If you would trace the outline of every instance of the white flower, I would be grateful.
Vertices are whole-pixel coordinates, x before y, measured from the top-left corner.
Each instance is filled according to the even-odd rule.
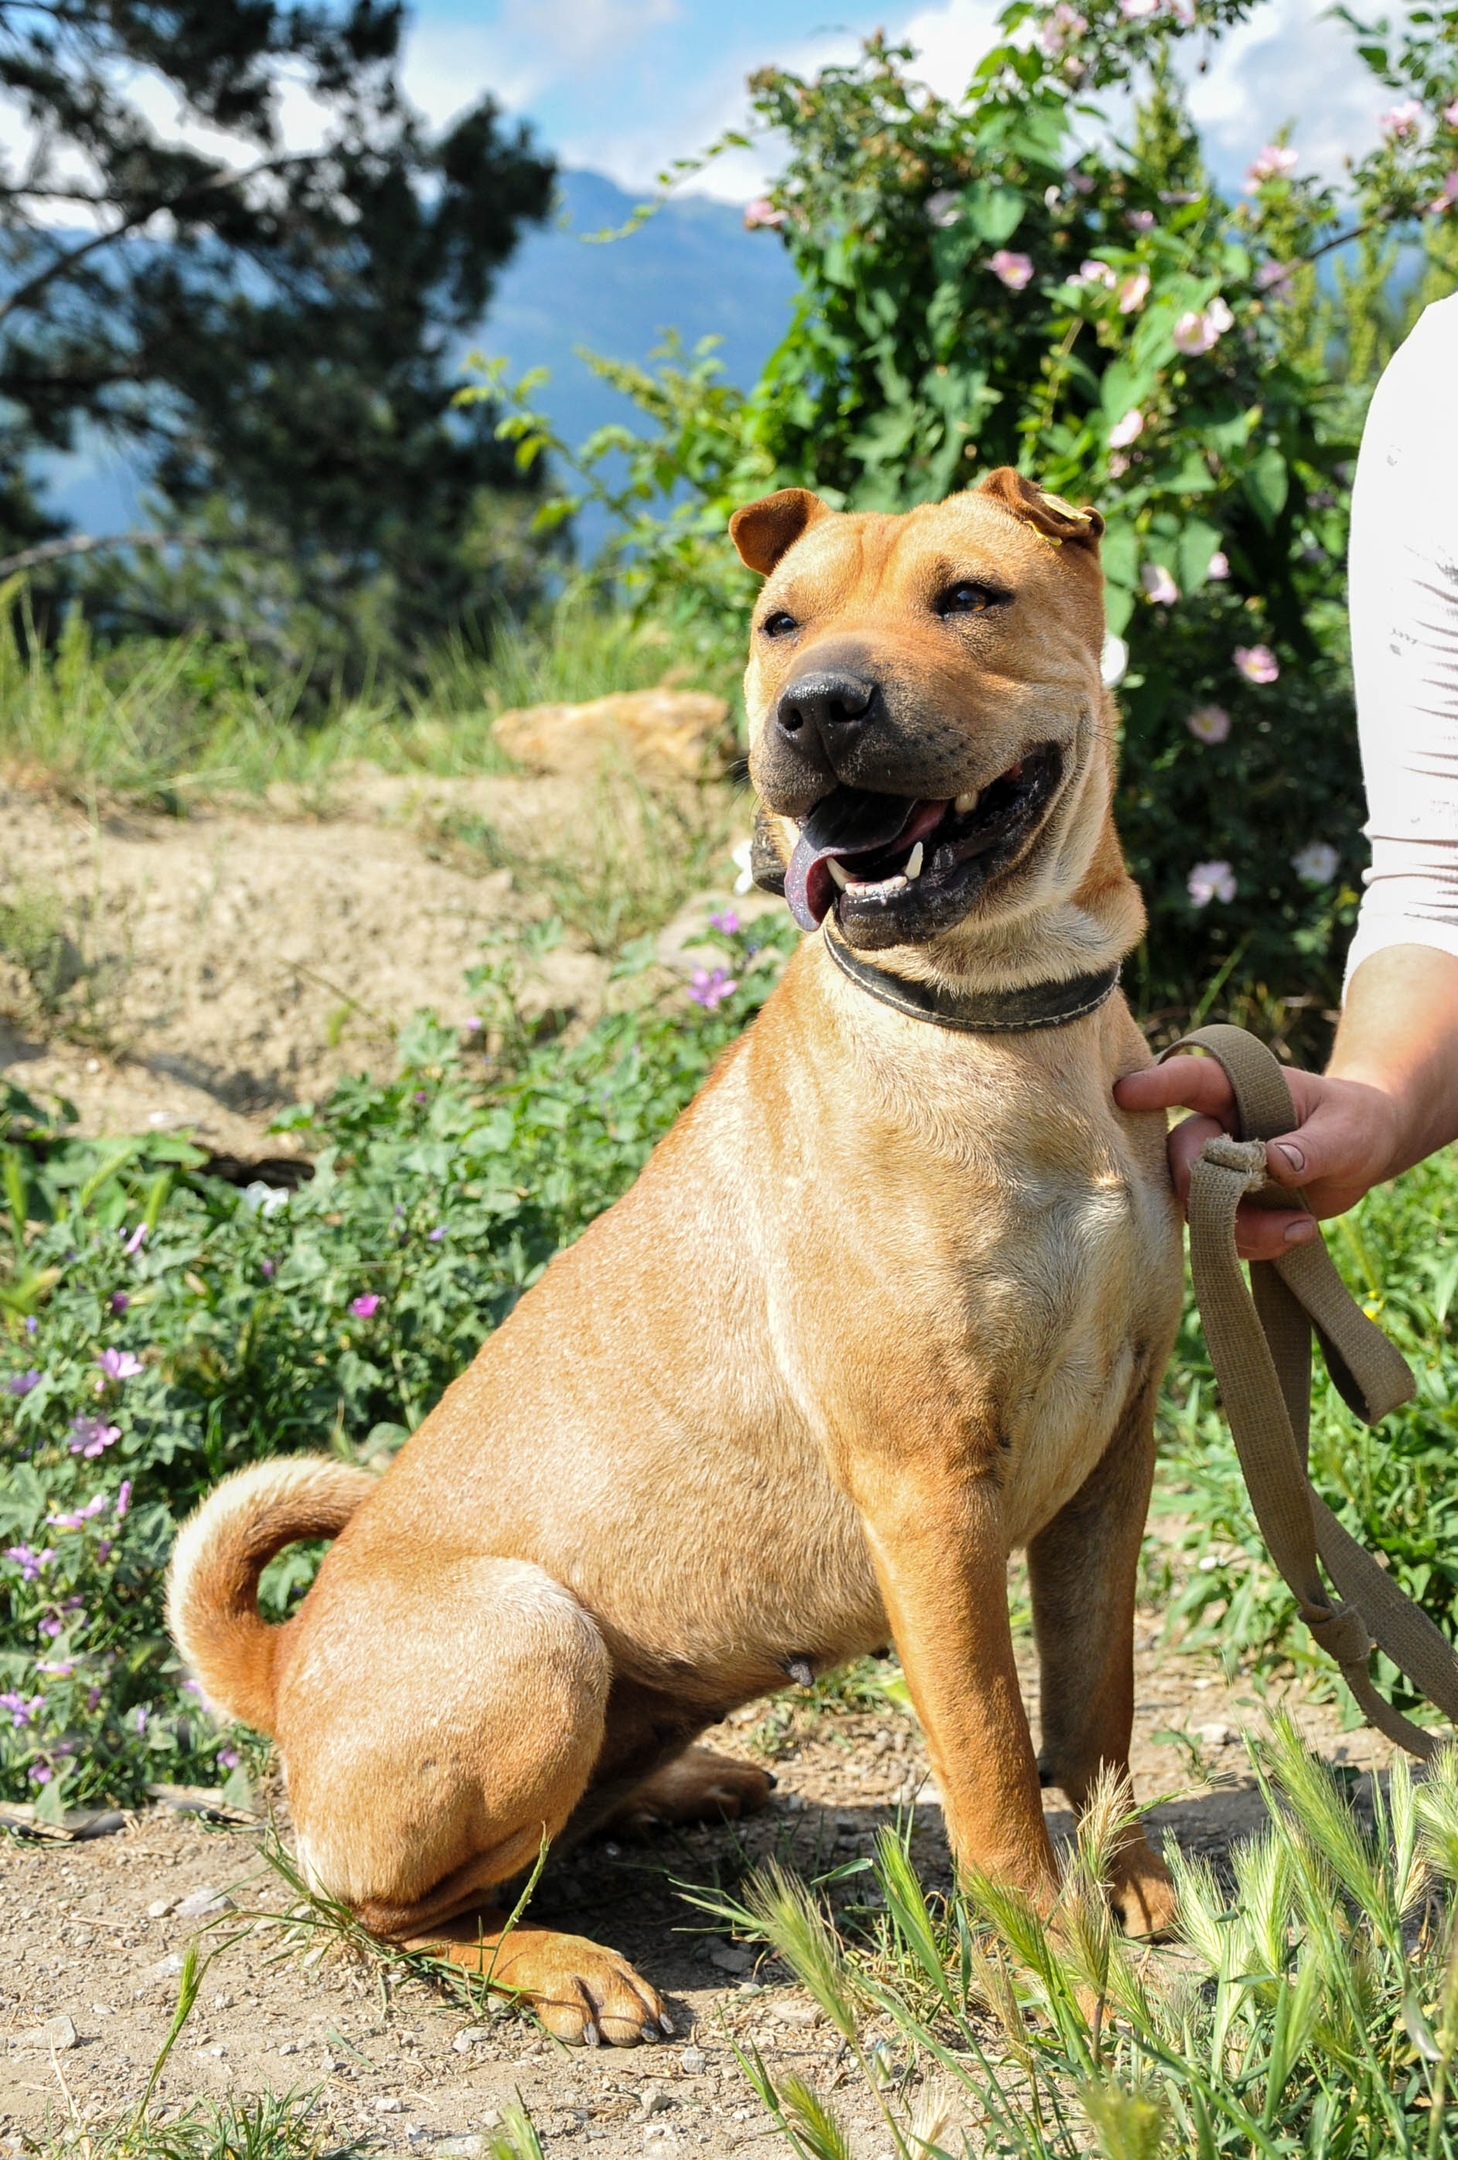
[[[1111,633],[1106,635],[1101,656],[1101,678],[1106,688],[1113,688],[1121,681],[1127,670],[1129,655],[1127,643],[1121,638]]]
[[[1223,551],[1217,551],[1211,558],[1207,571],[1207,579],[1214,581],[1226,581],[1230,575],[1230,567],[1226,556]]]
[[[1217,339],[1204,314],[1189,310],[1177,320],[1171,333],[1176,349],[1183,354],[1191,356],[1200,355],[1210,350]]]
[[[748,894],[754,887],[754,879],[751,867],[752,839],[746,838],[734,846],[731,858],[738,872],[734,887],[736,894]]]
[[[1231,717],[1224,707],[1214,704],[1209,704],[1196,709],[1187,718],[1186,725],[1189,732],[1196,740],[1208,744],[1219,744],[1228,739],[1231,729]]]
[[[1143,587],[1152,604],[1167,606],[1175,604],[1181,597],[1179,588],[1172,575],[1164,565],[1150,562],[1143,565],[1140,574]]]
[[[1075,286],[1100,285],[1112,289],[1118,284],[1117,275],[1112,266],[1102,260],[1089,258],[1081,264],[1079,272],[1067,281]]]
[[[1379,126],[1390,139],[1403,140],[1415,133],[1423,115],[1423,107],[1420,101],[1408,98],[1379,116]]]
[[[936,227],[947,227],[957,222],[961,209],[960,197],[956,190],[940,189],[927,198],[924,207],[929,222]]]
[[[1187,878],[1187,890],[1192,904],[1197,908],[1203,908],[1215,899],[1227,904],[1236,897],[1237,885],[1230,862],[1217,860],[1195,864]]]
[[[1129,411],[1111,428],[1108,439],[1111,448],[1122,449],[1136,441],[1142,433],[1145,425],[1145,416],[1141,410],[1134,408]]]
[[[1246,183],[1248,188],[1254,188],[1269,180],[1283,178],[1293,170],[1297,162],[1297,152],[1288,145],[1268,144],[1259,151],[1248,169]]]
[[[1128,314],[1138,311],[1143,305],[1149,293],[1151,282],[1148,272],[1141,270],[1125,280],[1119,290],[1118,306],[1121,313]]]
[[[1291,857],[1292,865],[1302,883],[1315,887],[1331,884],[1339,866],[1339,854],[1333,845],[1323,841],[1312,841]]]

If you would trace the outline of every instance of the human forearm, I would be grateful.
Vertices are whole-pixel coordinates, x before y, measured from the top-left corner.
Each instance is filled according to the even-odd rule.
[[[1382,1161],[1374,1182],[1397,1174],[1458,1137],[1458,957],[1430,945],[1404,944],[1380,948],[1359,965],[1348,987],[1327,1077],[1374,1089],[1383,1100],[1391,1128],[1369,1136]]]

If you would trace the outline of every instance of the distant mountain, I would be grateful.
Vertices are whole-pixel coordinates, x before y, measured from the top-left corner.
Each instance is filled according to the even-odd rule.
[[[689,348],[702,337],[717,334],[727,379],[748,388],[787,325],[794,280],[784,249],[772,232],[746,233],[739,208],[699,197],[675,198],[624,240],[592,245],[582,236],[624,225],[638,200],[596,172],[566,171],[559,178],[560,214],[548,227],[528,233],[499,281],[488,315],[466,344],[508,359],[513,377],[543,365],[552,377],[535,399],[566,441],[575,445],[604,422],[632,418],[632,406],[593,376],[574,350],[580,345],[615,359],[645,362],[666,328],[677,328]],[[105,444],[89,442],[73,456],[45,460],[49,501],[84,531],[117,531],[142,520],[140,473]],[[590,526],[578,536],[589,551],[600,535]]]
[[[544,364],[553,378],[539,400],[565,439],[574,444],[599,425],[625,415],[624,401],[594,377],[574,351],[581,346],[615,359],[645,361],[668,327],[679,330],[687,347],[709,334],[723,339],[718,351],[729,380],[747,389],[787,326],[794,279],[786,252],[772,231],[745,232],[739,208],[699,197],[674,198],[628,237],[597,245],[582,236],[623,226],[638,200],[599,174],[577,171],[560,175],[561,216],[555,227],[529,234],[499,281],[495,298],[476,341],[488,353],[507,356],[515,373]]]

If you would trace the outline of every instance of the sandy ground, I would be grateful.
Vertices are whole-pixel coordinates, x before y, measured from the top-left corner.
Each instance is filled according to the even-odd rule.
[[[666,1993],[678,2028],[672,2041],[639,2049],[571,2050],[545,2038],[530,2018],[469,2013],[420,1981],[382,1979],[379,1968],[316,1936],[287,1948],[276,1925],[244,1923],[288,1910],[288,1888],[259,1858],[256,1834],[153,1810],[116,1835],[70,1846],[0,1840],[0,2150],[66,2121],[109,2114],[139,2092],[174,2008],[181,1955],[194,1935],[216,1950],[195,2013],[158,2087],[161,2106],[265,2090],[311,2093],[326,2143],[360,2142],[383,2153],[469,2154],[515,2096],[529,2107],[547,2150],[589,2151],[605,2160],[662,2160],[747,2150],[770,2126],[735,2062],[734,2046],[753,2042],[774,2074],[797,2072],[842,2110],[856,2160],[889,2160],[886,2134],[830,2031],[781,1967],[761,1959],[687,1901],[692,1885],[734,1884],[746,1863],[774,1852],[812,1878],[869,1852],[873,1833],[919,1794],[912,1856],[929,1888],[948,1884],[948,1856],[916,1726],[890,1705],[878,1712],[799,1712],[768,1753],[780,1782],[767,1813],[740,1824],[662,1834],[645,1846],[596,1841],[546,1872],[532,1908],[541,1919],[613,1943]],[[1165,1795],[1151,1823],[1216,1862],[1264,1820],[1239,1734],[1260,1728],[1264,1713],[1251,1690],[1159,1647],[1156,1615],[1142,1615],[1134,1770],[1141,1799]],[[1304,1707],[1306,1735],[1328,1758],[1368,1767],[1386,1762],[1387,1750],[1366,1730],[1343,1734],[1331,1709]],[[706,1737],[727,1752],[752,1753],[760,1712]],[[1030,1652],[1023,1657],[1025,1690],[1035,1711],[1036,1679]],[[1050,1801],[1050,1826],[1066,1836],[1072,1821]],[[211,1893],[233,1903],[199,1916]],[[854,1902],[854,1877],[836,1895]]]
[[[289,1103],[318,1096],[344,1072],[392,1072],[394,1029],[423,1005],[458,1023],[473,1012],[464,976],[491,943],[543,910],[502,870],[490,870],[441,835],[477,819],[512,837],[571,831],[584,817],[582,784],[520,777],[432,781],[357,775],[335,789],[325,815],[294,797],[252,809],[200,806],[184,820],[0,786],[0,907],[58,918],[73,978],[57,1018],[48,1023],[20,968],[0,951],[0,1070],[32,1093],[66,1095],[89,1133],[190,1128],[205,1147],[245,1157],[287,1151],[289,1141],[267,1138],[268,1120]],[[585,1023],[598,1017],[608,979],[607,962],[570,942],[547,957],[523,1001]]]

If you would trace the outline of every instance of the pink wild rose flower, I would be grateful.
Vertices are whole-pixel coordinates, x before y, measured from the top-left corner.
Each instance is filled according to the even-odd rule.
[[[989,260],[988,266],[1008,289],[1019,293],[1029,284],[1034,274],[1034,266],[1029,256],[1003,248],[996,251]]]
[[[1233,658],[1238,671],[1249,681],[1255,684],[1267,684],[1275,682],[1279,678],[1280,666],[1270,647],[1264,644],[1258,644],[1252,647],[1235,647]]]

